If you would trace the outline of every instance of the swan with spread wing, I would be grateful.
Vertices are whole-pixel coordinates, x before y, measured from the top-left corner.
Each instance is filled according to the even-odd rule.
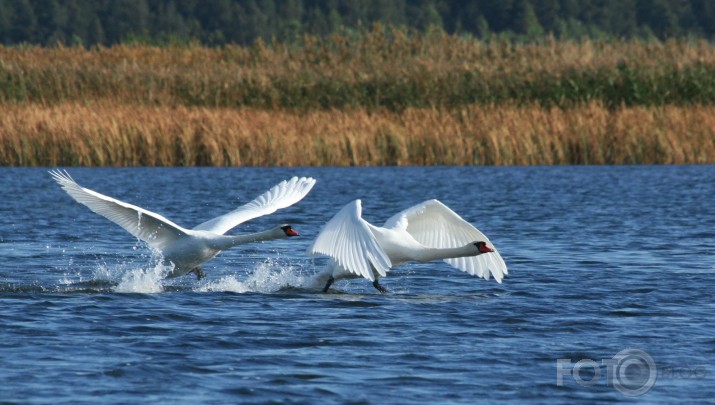
[[[316,275],[316,282],[324,286],[322,291],[327,292],[334,281],[344,278],[363,277],[373,282],[373,286],[381,292],[388,291],[377,282],[380,277],[385,277],[392,268],[407,261],[427,262],[434,260],[443,260],[452,266],[469,274],[488,279],[492,276],[499,284],[508,272],[504,260],[485,235],[441,202],[433,199],[404,210],[387,220],[383,227],[374,226],[363,219],[361,201],[356,200],[346,205],[325,225],[307,251],[310,255],[321,254],[331,257],[325,269]]]
[[[91,210],[115,223],[162,254],[165,263],[174,265],[169,277],[177,277],[193,271],[200,279],[205,275],[200,265],[214,257],[222,251],[238,245],[300,235],[289,225],[282,225],[257,233],[238,235],[224,235],[230,230],[242,223],[254,218],[270,214],[280,209],[288,207],[302,200],[314,186],[316,180],[308,177],[294,177],[279,183],[252,201],[228,213],[202,223],[192,229],[184,228],[158,214],[80,186],[66,171],[53,170],[49,172],[54,179],[71,197]]]

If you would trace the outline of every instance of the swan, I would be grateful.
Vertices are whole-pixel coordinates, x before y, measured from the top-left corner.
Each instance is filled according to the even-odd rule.
[[[383,227],[374,226],[362,218],[361,199],[345,205],[323,228],[307,250],[310,255],[322,254],[330,257],[327,267],[315,276],[314,282],[324,286],[322,291],[326,293],[334,281],[345,278],[363,277],[373,282],[373,286],[380,292],[388,291],[378,283],[379,277],[385,277],[390,269],[408,261],[426,262],[441,259],[460,270],[488,280],[491,274],[499,284],[508,272],[505,262],[486,236],[440,201],[433,199],[420,203],[397,214],[386,221]]]
[[[91,210],[115,223],[162,254],[165,263],[173,265],[173,269],[166,277],[173,278],[192,272],[200,279],[205,277],[200,265],[214,257],[222,251],[238,245],[300,235],[289,225],[281,225],[258,233],[239,235],[223,235],[228,231],[240,224],[254,218],[270,214],[279,209],[293,205],[305,197],[317,181],[309,177],[295,177],[281,182],[252,201],[228,213],[202,223],[192,229],[186,229],[158,214],[104,195],[81,186],[65,171],[53,170],[49,172],[56,182],[76,201],[86,206]]]

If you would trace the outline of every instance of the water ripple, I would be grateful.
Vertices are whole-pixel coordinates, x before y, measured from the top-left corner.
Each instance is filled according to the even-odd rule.
[[[86,185],[160,212],[187,227],[201,221],[200,212],[223,213],[258,194],[278,180],[297,174],[315,176],[320,182],[303,202],[273,215],[251,221],[236,232],[250,232],[289,220],[300,227],[303,238],[227,251],[205,265],[207,278],[162,279],[164,268],[152,265],[152,252],[125,233],[64,196],[42,170],[4,168],[0,186],[9,195],[23,195],[24,199],[7,202],[10,215],[0,218],[0,254],[7,259],[0,269],[1,320],[0,398],[8,403],[94,402],[235,403],[336,403],[615,402],[629,400],[603,381],[591,387],[579,386],[569,374],[563,386],[556,385],[556,360],[608,359],[627,347],[646,350],[660,367],[706,367],[707,379],[660,380],[641,400],[654,404],[688,400],[706,402],[715,395],[706,356],[713,355],[712,292],[715,285],[715,209],[710,201],[715,192],[715,166],[656,167],[414,168],[201,168],[71,169]],[[487,233],[509,263],[510,274],[503,284],[473,278],[440,262],[405,265],[382,280],[392,293],[380,295],[367,280],[345,280],[327,295],[309,285],[308,280],[326,261],[307,257],[302,253],[328,217],[353,198],[364,198],[366,219],[379,224],[397,210],[429,198],[439,198]],[[178,183],[187,187],[180,200],[173,191]],[[49,195],[54,210],[46,210]]]

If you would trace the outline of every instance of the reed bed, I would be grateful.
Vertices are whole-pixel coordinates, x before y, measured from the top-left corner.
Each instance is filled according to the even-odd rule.
[[[70,101],[111,99],[117,102],[150,105],[312,110],[354,108],[402,110],[409,108],[458,108],[472,104],[490,105],[496,103],[569,107],[595,101],[614,109],[622,105],[715,104],[715,47],[708,41],[682,40],[646,43],[635,41],[582,41],[578,42],[547,40],[537,44],[516,44],[498,40],[484,42],[434,31],[425,33],[390,30],[378,26],[369,30],[332,36],[328,38],[305,37],[301,44],[257,43],[249,47],[231,46],[212,48],[196,46],[155,47],[132,45],[87,49],[79,47],[0,47],[0,102],[56,104]]]
[[[171,166],[217,165],[287,166],[322,165],[488,165],[573,164],[715,163],[715,48],[710,42],[681,40],[646,43],[634,41],[544,41],[537,44],[518,44],[497,40],[482,42],[437,31],[409,32],[376,26],[371,29],[322,38],[304,37],[301,44],[264,43],[208,48],[193,45],[160,47],[123,45],[110,48],[52,47],[0,47],[0,165]]]
[[[276,166],[457,165],[645,164],[715,163],[715,106],[608,107],[596,102],[568,109],[538,106],[472,105],[453,110],[408,108],[401,112],[365,109],[307,111],[213,108],[174,106],[139,106],[105,102],[97,104],[59,103],[54,105],[22,104],[0,106],[0,164],[8,166],[177,166],[213,165]]]

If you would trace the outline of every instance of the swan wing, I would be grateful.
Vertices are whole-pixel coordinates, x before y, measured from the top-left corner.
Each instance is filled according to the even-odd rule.
[[[192,229],[199,230],[208,231],[219,234],[224,234],[238,225],[251,219],[270,214],[280,209],[288,207],[298,202],[306,196],[315,184],[316,180],[309,177],[294,177],[289,180],[285,180],[276,185],[252,201],[226,214],[222,215],[200,224]]]
[[[104,195],[80,186],[67,172],[55,170],[49,172],[57,183],[74,199],[96,213],[106,218],[120,226],[136,237],[146,242],[151,248],[161,249],[169,243],[186,234],[185,230],[169,220],[158,214]]]
[[[508,272],[505,262],[494,246],[484,234],[441,202],[433,199],[414,206],[403,211],[390,218],[385,224],[385,228],[399,228],[404,229],[423,245],[434,248],[454,248],[466,245],[475,241],[483,241],[493,248],[494,252],[468,257],[446,259],[445,262],[471,275],[475,275],[487,279],[492,275],[499,284]]]
[[[392,266],[389,258],[377,241],[371,230],[372,225],[361,218],[361,200],[355,200],[344,207],[325,225],[311,245],[307,250],[308,254],[322,254],[330,257],[336,261],[339,266],[352,273],[374,282],[374,276],[371,266],[383,277]]]

